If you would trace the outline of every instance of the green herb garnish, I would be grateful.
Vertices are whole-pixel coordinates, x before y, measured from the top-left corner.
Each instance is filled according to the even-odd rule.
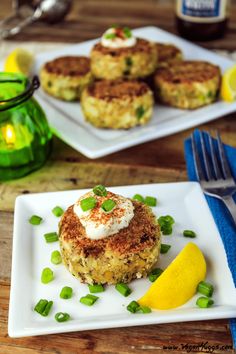
[[[140,106],[136,109],[135,113],[138,120],[140,120],[143,116],[145,112],[144,108],[142,107],[144,106]]]
[[[105,212],[109,212],[113,210],[113,209],[116,205],[116,202],[115,201],[111,199],[109,199],[105,200],[102,204],[101,207]]]
[[[93,197],[87,197],[89,198],[82,199],[80,202],[81,209],[85,212],[94,208],[95,207],[97,202],[95,198]]]

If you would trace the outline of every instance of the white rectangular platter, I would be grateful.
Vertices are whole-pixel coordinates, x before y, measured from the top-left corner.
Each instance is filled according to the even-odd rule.
[[[104,293],[99,294],[99,300],[91,307],[87,307],[79,302],[80,297],[89,293],[87,285],[82,284],[71,275],[62,264],[58,265],[51,264],[50,257],[52,251],[59,248],[58,242],[49,244],[45,242],[43,235],[48,232],[57,231],[58,219],[50,212],[54,206],[59,205],[65,209],[76,201],[78,197],[84,194],[87,190],[34,194],[17,197],[15,208],[11,286],[8,331],[11,337],[29,336],[65,332],[164,323],[236,317],[236,292],[228,266],[224,249],[220,236],[199,184],[194,182],[180,182],[182,183],[154,184],[118,187],[109,188],[109,190],[127,197],[131,197],[138,192],[144,196],[149,195],[156,196],[158,200],[158,206],[152,209],[157,216],[169,214],[173,216],[176,222],[172,236],[163,236],[162,243],[172,244],[168,253],[160,256],[158,267],[165,268],[190,240],[182,237],[182,230],[191,229],[197,233],[197,237],[193,240],[200,248],[204,254],[207,262],[207,280],[214,284],[215,289],[214,298],[215,303],[212,308],[200,309],[195,304],[198,294],[183,306],[170,310],[154,311],[149,314],[130,314],[125,307],[133,300],[139,299],[146,291],[151,284],[148,279],[141,279],[131,282],[130,286],[133,292],[126,298],[116,291],[114,286],[107,286]],[[40,298],[42,298],[55,301],[49,317],[43,317],[32,310]],[[41,272],[44,267],[49,267],[54,271],[55,279],[49,284],[42,284],[40,280]],[[73,297],[68,300],[60,299],[59,294],[62,286],[71,286],[74,291]],[[68,322],[58,323],[54,320],[55,312],[69,312],[71,318]],[[27,220],[34,214],[44,217],[40,226],[32,226]]]
[[[146,125],[142,127],[138,127],[128,130],[97,129],[85,121],[79,103],[75,102],[74,103],[61,101],[49,96],[41,90],[35,95],[45,110],[50,124],[53,131],[57,136],[89,158],[98,158],[123,149],[158,138],[162,137],[193,127],[220,117],[236,110],[236,102],[231,104],[219,101],[208,106],[191,111],[182,110],[160,105],[160,104],[155,105],[154,113],[150,122]],[[167,32],[155,27],[145,27],[134,30],[135,35],[155,42],[172,43],[181,49],[186,59],[209,61],[220,66],[223,73],[227,68],[234,64],[232,61],[208,50],[202,48]],[[42,65],[46,62],[60,56],[69,55],[89,55],[91,48],[99,40],[96,39],[64,48],[56,51],[41,54],[36,56],[35,65],[33,69],[33,74],[38,74]]]

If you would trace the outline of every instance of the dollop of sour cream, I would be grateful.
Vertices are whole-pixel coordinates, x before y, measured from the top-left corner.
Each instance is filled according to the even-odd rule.
[[[130,29],[126,28],[119,28],[113,27],[115,28],[109,28],[103,35],[101,39],[101,42],[102,46],[110,48],[119,49],[117,48],[131,47],[135,45],[137,41],[137,40],[133,35]]]
[[[84,227],[86,232],[87,237],[91,239],[102,239],[117,233],[122,229],[128,227],[129,224],[134,215],[134,207],[132,201],[122,196],[115,194],[111,192],[107,192],[107,196],[97,196],[92,192],[88,192],[80,198],[77,201],[74,206],[74,212],[77,216]],[[89,197],[94,197],[97,202],[95,207],[87,211],[83,211],[80,205],[81,200]],[[109,212],[105,212],[101,207],[102,203],[108,199],[112,199],[116,204],[114,208]]]

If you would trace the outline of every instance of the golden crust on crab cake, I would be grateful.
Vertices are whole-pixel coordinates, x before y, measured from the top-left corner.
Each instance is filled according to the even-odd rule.
[[[221,81],[221,75],[219,67],[210,63],[202,61],[181,61],[183,62],[173,64],[169,67],[158,69],[155,74],[154,81],[157,98],[163,103],[172,106],[184,109],[194,109],[212,103],[217,99]]]
[[[179,62],[183,60],[183,55],[181,50],[177,47],[171,44],[160,43],[156,43],[156,45],[158,56],[158,61],[157,66],[158,68],[163,67],[165,67],[174,63]]]
[[[134,215],[127,227],[122,229],[117,233],[101,239],[91,239],[86,236],[85,229],[73,209],[73,205],[68,208],[61,218],[59,229],[59,239],[61,252],[64,264],[71,273],[83,283],[115,284],[121,282],[129,282],[133,279],[140,278],[148,275],[158,259],[161,240],[161,233],[157,220],[150,207],[138,201],[132,201],[134,208]],[[111,198],[113,193],[109,192],[108,197]]]
[[[80,56],[66,56],[57,58],[44,64],[40,72],[40,76],[41,84],[44,90],[49,94],[53,96],[63,100],[70,101],[79,100],[82,92],[84,88],[88,86],[92,81],[92,75],[90,69],[90,60],[88,57]]]
[[[102,80],[96,82],[82,92],[81,101],[81,106],[86,120],[95,126],[100,128],[123,129],[127,129],[139,125],[144,125],[149,121],[152,115],[154,102],[153,93],[145,82],[117,80],[118,81]]]

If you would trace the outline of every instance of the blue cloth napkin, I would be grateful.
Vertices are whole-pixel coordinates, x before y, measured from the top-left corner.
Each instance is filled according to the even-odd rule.
[[[236,229],[227,209],[223,203],[223,202],[216,198],[208,196],[205,196],[220,233],[224,246],[227,258],[229,268],[231,272],[235,287],[236,287]],[[185,148],[185,157],[189,179],[189,180],[194,181],[198,181],[197,176],[194,164],[191,142],[190,138],[185,141],[184,150]],[[225,150],[231,169],[233,176],[236,181],[236,148],[226,145],[224,145]],[[236,348],[236,319],[230,319],[230,327],[232,335],[234,347]],[[194,131],[194,136],[197,142],[197,145],[200,149],[199,129]],[[234,199],[236,202],[236,195],[234,195]]]

